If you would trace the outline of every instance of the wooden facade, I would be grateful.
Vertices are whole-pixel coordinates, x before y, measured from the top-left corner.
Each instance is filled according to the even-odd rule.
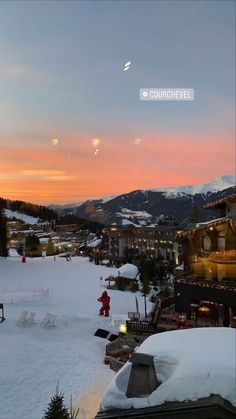
[[[222,213],[222,217],[205,223],[199,223],[191,230],[184,231],[179,234],[179,238],[182,248],[182,255],[184,266],[184,276],[175,280],[176,312],[186,312],[190,317],[192,304],[200,305],[202,300],[211,303],[215,303],[219,317],[220,313],[219,305],[223,305],[222,312],[223,317],[221,320],[222,325],[235,324],[236,308],[236,205],[236,193],[228,198],[208,204],[205,208],[221,208]]]
[[[160,419],[232,419],[236,417],[236,408],[230,403],[218,395],[212,395],[212,396],[194,401],[182,402],[168,402],[162,405],[140,409],[129,409],[125,410],[113,409],[115,410],[101,412],[96,415],[95,419]]]

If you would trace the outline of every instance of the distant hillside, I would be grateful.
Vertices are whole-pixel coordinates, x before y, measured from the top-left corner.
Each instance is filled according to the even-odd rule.
[[[0,198],[0,208],[4,208],[6,216],[8,220],[17,220],[21,221],[26,224],[35,225],[42,222],[52,222],[56,225],[75,224],[77,225],[79,229],[86,229],[94,233],[104,227],[104,225],[95,221],[91,221],[77,216],[77,215],[66,214],[62,215],[55,210],[50,209],[46,207],[24,202],[25,201],[13,201],[6,199]]]
[[[56,225],[60,225],[75,224],[77,225],[79,229],[86,229],[93,233],[95,233],[99,230],[103,228],[105,226],[102,224],[97,222],[84,219],[81,218],[76,215],[71,214],[67,214],[63,216],[60,216],[57,221]]]
[[[229,194],[236,193],[236,186],[222,191],[213,193],[189,195],[187,194],[181,194],[181,196],[166,196],[165,192],[141,191],[135,191],[128,194],[121,195],[103,204],[100,200],[92,201],[88,201],[78,207],[73,209],[74,213],[80,217],[106,224],[110,224],[114,222],[120,222],[124,219],[128,219],[126,215],[130,213],[129,220],[141,219],[146,221],[149,217],[158,218],[164,215],[174,217],[181,222],[188,217],[193,207],[197,207],[203,220],[217,217],[219,215],[217,211],[203,209],[203,206],[208,202],[222,198]]]
[[[58,212],[47,207],[26,202],[17,200],[15,201],[7,199],[1,198],[0,199],[0,208],[4,208],[8,210],[13,212],[27,215],[41,220],[42,221],[49,221],[49,222],[57,219],[58,217]],[[9,213],[9,218],[12,218],[12,214]]]
[[[188,218],[193,208],[197,208],[202,219],[205,220],[216,217],[218,213],[213,210],[204,210],[203,206],[208,202],[216,200],[228,195],[236,192],[235,180],[235,176],[222,176],[212,181],[201,185],[186,185],[181,187],[162,189],[138,190],[116,196],[93,200],[89,200],[78,205],[79,206],[65,208],[64,211],[75,214],[80,217],[108,225],[115,222],[124,224],[124,220],[128,220],[136,222],[151,222],[157,220],[162,216],[174,217],[181,222]]]
[[[227,175],[219,177],[205,184],[197,185],[187,185],[175,188],[140,190],[133,191],[129,193],[93,200],[88,200],[77,205],[45,207],[19,201],[11,201],[0,198],[0,205],[12,211],[16,211],[42,220],[53,221],[62,224],[76,224],[92,231],[115,222],[124,224],[130,221],[136,223],[150,223],[160,220],[163,216],[172,217],[180,222],[182,222],[188,218],[193,208],[197,209],[202,220],[205,220],[217,217],[217,211],[211,210],[204,210],[203,207],[206,203],[219,199],[236,192],[235,177]]]
[[[40,219],[26,214],[14,211],[7,209],[5,209],[5,216],[6,216],[8,220],[18,220],[23,222],[24,223],[32,225],[38,224],[40,221]]]

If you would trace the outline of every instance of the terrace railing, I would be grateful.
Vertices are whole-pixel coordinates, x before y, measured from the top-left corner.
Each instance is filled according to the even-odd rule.
[[[179,278],[176,278],[175,281],[176,284],[184,284],[199,287],[222,290],[231,291],[235,293],[236,293],[236,277],[235,275],[235,280],[226,280],[210,281],[205,279],[197,278],[193,275],[190,275]]]

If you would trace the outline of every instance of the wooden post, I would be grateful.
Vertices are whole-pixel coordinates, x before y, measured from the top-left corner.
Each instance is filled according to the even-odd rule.
[[[4,307],[2,303],[0,304],[0,308],[2,312],[2,314],[0,318],[0,323],[1,323],[5,320],[4,311]]]

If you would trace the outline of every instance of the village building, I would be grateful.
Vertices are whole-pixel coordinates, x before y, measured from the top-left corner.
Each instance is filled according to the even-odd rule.
[[[187,317],[194,316],[204,316],[212,319],[213,325],[236,326],[236,193],[222,199],[206,204],[204,208],[212,208],[220,210],[221,217],[204,223],[198,223],[193,229],[179,232],[179,239],[182,247],[183,269],[183,273],[176,278],[175,285],[175,290],[176,312],[182,313],[187,313]]]
[[[116,260],[126,260],[132,262],[132,260],[144,253],[148,259],[154,259],[162,256],[165,261],[177,264],[179,263],[179,256],[178,249],[179,245],[176,239],[176,234],[179,228],[178,226],[168,226],[164,225],[148,226],[142,226],[136,225],[132,224],[118,226],[114,224],[107,229],[107,233],[109,241],[109,258]]]

